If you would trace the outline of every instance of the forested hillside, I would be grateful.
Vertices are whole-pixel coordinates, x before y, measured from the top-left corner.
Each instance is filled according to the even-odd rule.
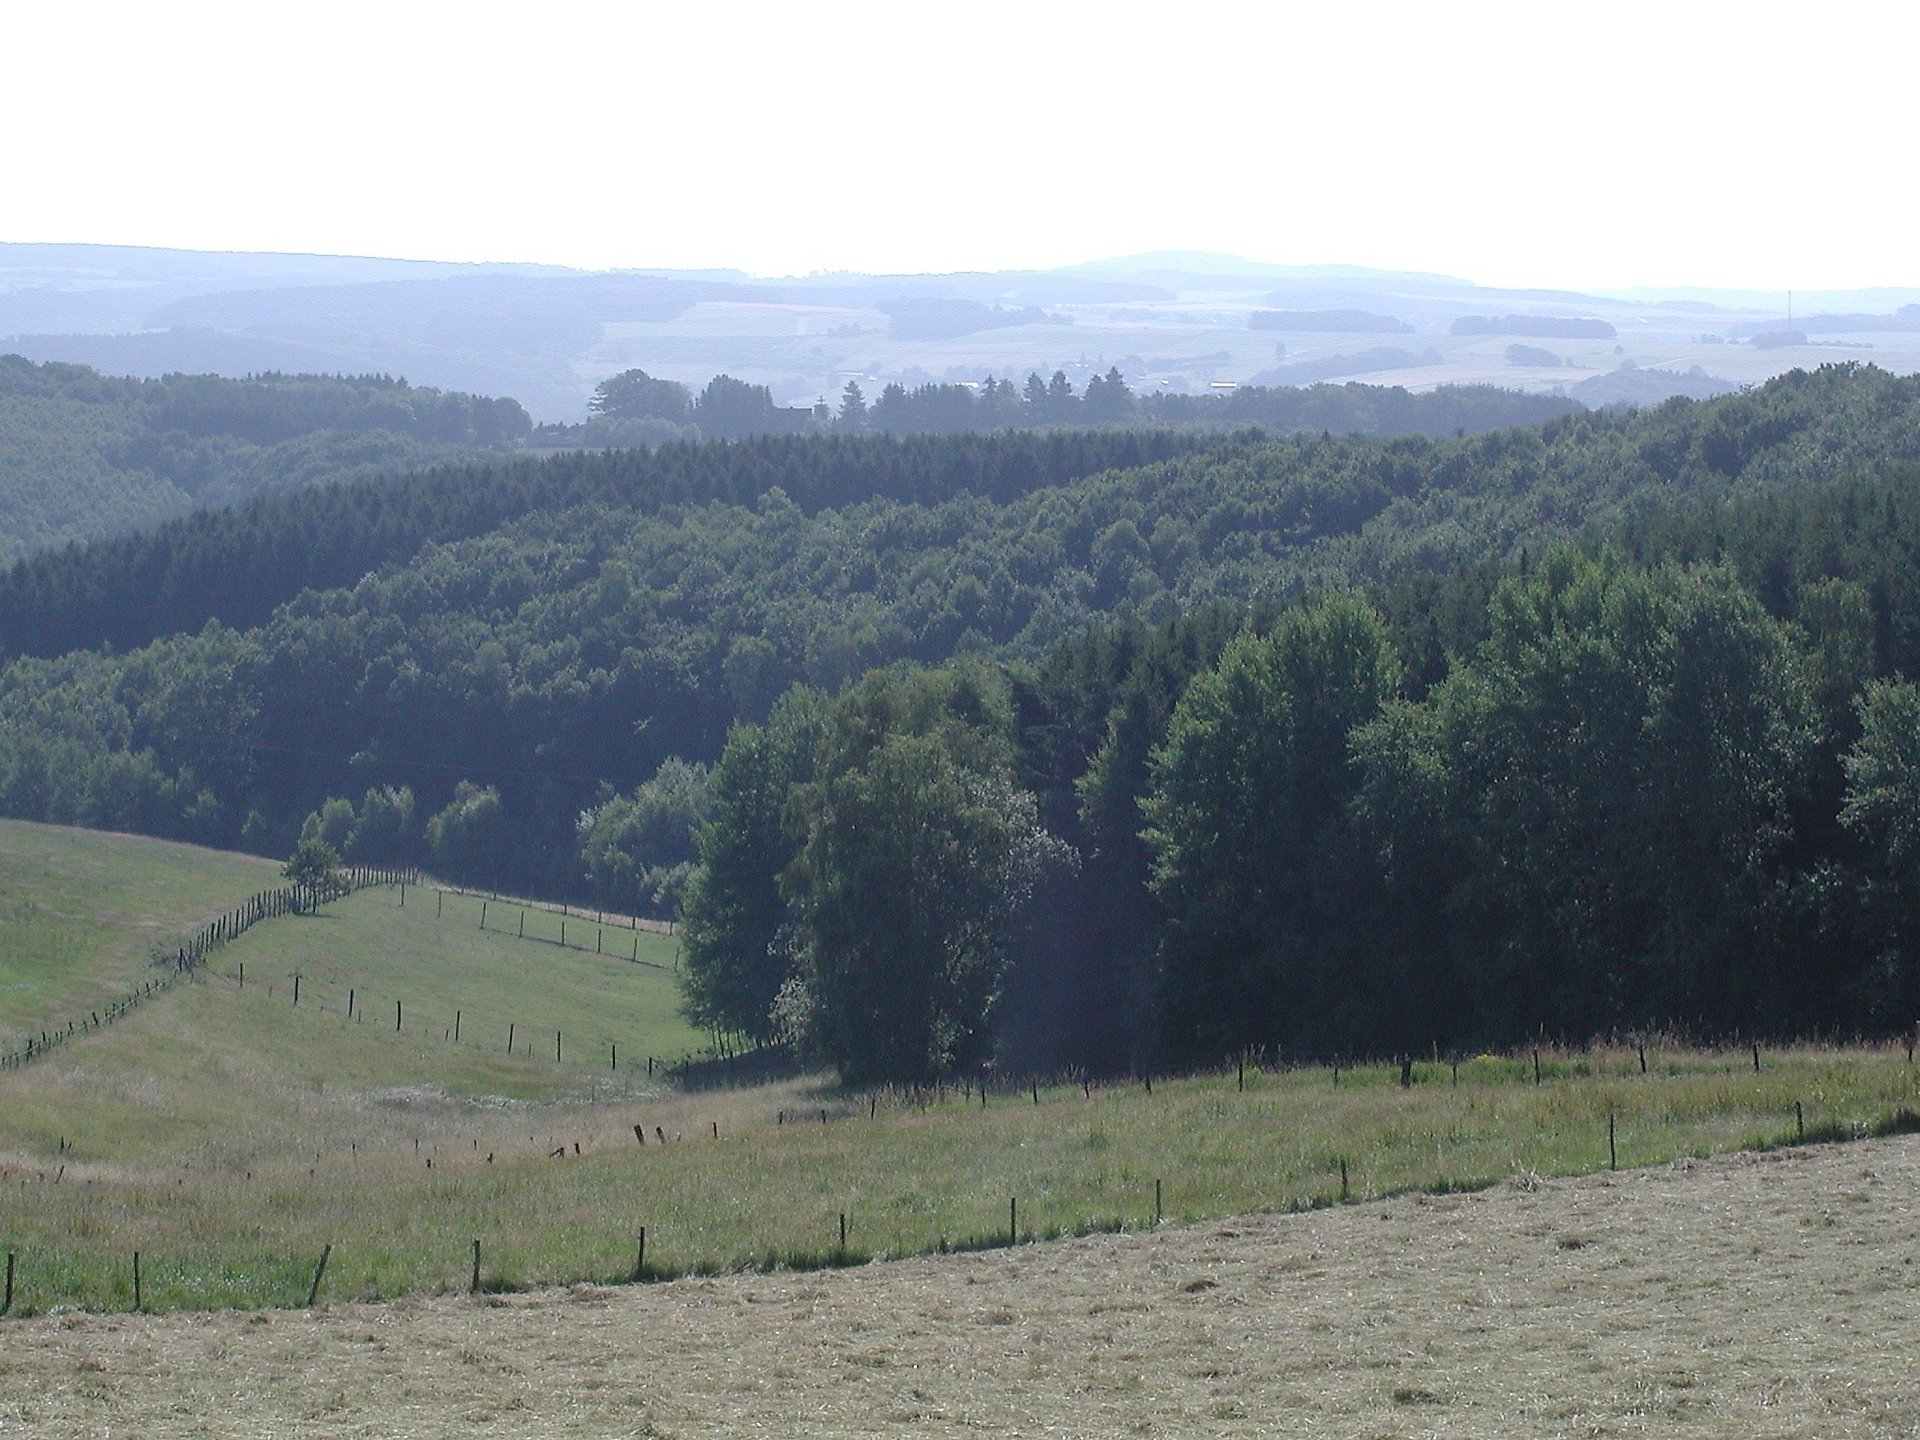
[[[245,380],[185,374],[145,381],[104,376],[84,366],[54,363],[35,365],[17,356],[0,355],[0,564],[66,542],[122,533],[197,509],[226,506],[315,484],[372,478],[498,450],[525,438],[532,425],[518,402],[416,388],[386,378],[264,375]]]
[[[545,426],[537,440],[596,448],[648,444],[655,450],[563,455],[514,465],[447,467],[385,483],[330,487],[285,502],[275,493],[293,485],[260,485],[270,503],[202,511],[158,529],[67,552],[35,554],[0,575],[0,653],[50,655],[107,644],[124,649],[216,619],[235,626],[255,626],[302,589],[342,586],[379,567],[410,560],[424,544],[470,539],[525,515],[575,504],[627,504],[650,513],[669,503],[747,502],[776,486],[808,514],[873,498],[924,504],[968,493],[1003,500],[1035,490],[1218,445],[1231,424],[1376,436],[1473,434],[1514,422],[1570,414],[1571,402],[1475,387],[1422,394],[1359,385],[1242,394],[1185,407],[1157,401],[1098,433],[1074,428],[1083,403],[1064,379],[1030,416],[1021,405],[997,419],[966,385],[926,387],[898,407],[823,423],[784,424],[764,390],[719,377],[699,397],[635,371],[603,383],[601,414],[571,432]],[[264,470],[293,454],[284,446],[253,456]],[[369,458],[398,442],[390,435],[365,438]],[[741,443],[725,448],[697,444],[703,430]],[[218,393],[235,385],[201,376],[191,384]],[[1143,424],[1164,413],[1186,433]],[[278,392],[255,392],[255,409]]]
[[[714,1030],[809,1045],[851,1075],[925,1076],[990,1058],[1102,1066],[1213,1058],[1238,1045],[1385,1048],[1664,1022],[1711,1029],[1886,1025],[1919,1002],[1906,940],[1920,663],[1920,382],[1836,367],[1722,399],[1455,439],[1185,439],[1136,430],[893,440],[789,439],[570,458],[312,493],[15,569],[0,600],[0,629],[17,653],[70,613],[77,647],[0,669],[0,806],[12,815],[126,827],[284,853],[303,830],[365,860],[422,859],[458,877],[672,906],[692,870],[689,831],[703,821],[703,864],[685,895],[692,1007]],[[114,630],[127,586],[153,597],[145,635]]]
[[[728,445],[670,445],[653,452],[582,453],[483,467],[442,468],[382,482],[311,489],[232,510],[196,514],[146,533],[28,558],[0,577],[0,653],[51,656],[82,648],[139,646],[160,635],[197,630],[210,618],[235,627],[259,625],[301,591],[341,588],[380,568],[410,562],[425,546],[471,540],[531,515],[580,508],[620,507],[651,516],[670,506],[746,507],[776,487],[808,514],[879,498],[916,506],[967,494],[1003,500],[1098,473],[1204,449],[1215,439],[1139,430],[961,437],[956,439],[761,438]]]

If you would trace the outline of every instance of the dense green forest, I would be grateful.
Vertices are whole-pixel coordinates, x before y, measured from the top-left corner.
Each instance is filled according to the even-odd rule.
[[[876,499],[917,507],[965,494],[1000,500],[1207,447],[1208,437],[1143,430],[971,436],[950,439],[760,438],[723,445],[674,444],[652,451],[573,453],[543,459],[437,469],[376,483],[331,486],[182,518],[149,532],[27,557],[0,576],[0,654],[53,656],[84,648],[132,648],[164,635],[199,630],[209,619],[237,627],[258,626],[301,592],[346,587],[373,571],[415,560],[426,548],[473,540],[533,515],[615,508],[650,517],[669,507],[745,508],[776,488],[808,515]]]
[[[382,377],[172,375],[147,381],[106,377],[86,367],[0,357],[0,566],[0,652],[51,655],[107,643],[123,649],[215,619],[240,627],[258,624],[300,590],[347,584],[373,568],[410,558],[424,543],[469,538],[536,509],[621,495],[636,503],[749,498],[777,482],[806,510],[867,495],[925,499],[967,489],[998,495],[1175,453],[1168,426],[1194,431],[1183,447],[1196,448],[1234,428],[1377,435],[1475,433],[1576,411],[1575,402],[1475,386],[1421,393],[1359,385],[1241,391],[1230,397],[1149,397],[1136,404],[1117,375],[1076,394],[1064,375],[1030,385],[1039,402],[1024,404],[1011,385],[888,387],[869,411],[854,385],[838,416],[775,408],[768,390],[718,375],[701,393],[630,370],[601,384],[586,425],[531,427],[518,403],[414,387]],[[1018,429],[1048,431],[1041,444],[899,452],[852,443],[861,437],[993,434]],[[571,457],[500,471],[500,453],[529,439],[545,449],[665,448],[655,461]],[[1145,431],[1137,441],[1092,440],[1074,429],[1099,422]],[[753,441],[756,458],[701,447],[702,438]],[[292,510],[273,503],[293,490],[333,487]],[[840,438],[842,449],[769,442],[770,437]],[[425,471],[416,484],[395,485],[392,476]]]
[[[1920,541],[1920,471],[1910,465],[1877,479],[1839,479],[1822,489],[1674,505],[1624,543],[1562,541],[1512,562],[1246,611],[1219,605],[1162,625],[1119,624],[1058,647],[1036,664],[880,672],[835,699],[798,689],[762,725],[736,727],[708,782],[713,816],[684,910],[687,984],[694,1015],[718,1029],[798,1044],[853,1078],[924,1077],[981,1063],[1100,1069],[1205,1064],[1249,1047],[1320,1057],[1667,1030],[1707,1037],[1902,1030],[1920,1005],[1920,685],[1914,556]],[[1416,662],[1439,655],[1438,678],[1424,681]]]
[[[364,860],[420,859],[457,878],[685,910],[690,1008],[719,1034],[809,1047],[851,1077],[920,1077],[978,1063],[1117,1066],[1211,1060],[1244,1045],[1376,1051],[1663,1024],[1708,1031],[1888,1027],[1920,1004],[1907,925],[1920,798],[1920,593],[1920,383],[1850,366],[1788,376],[1745,395],[1454,438],[1212,437],[1127,429],[924,438],[795,437],[559,458],[312,492],[15,567],[0,595],[0,809],[17,816],[132,828],[285,854],[302,833]],[[146,632],[114,630],[126,594],[146,595]]]
[[[239,380],[203,375],[144,380],[106,377],[83,365],[34,364],[14,355],[0,355],[0,565],[47,547],[129,531],[198,509],[220,507],[315,484],[377,477],[492,452],[526,438],[532,425],[518,402],[413,387],[389,378],[267,374]]]

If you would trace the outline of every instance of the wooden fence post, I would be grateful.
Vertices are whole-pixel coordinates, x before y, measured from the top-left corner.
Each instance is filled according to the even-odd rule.
[[[478,1294],[481,1287],[481,1241],[476,1237],[472,1242],[472,1268],[470,1293]]]
[[[314,1306],[331,1253],[331,1243],[327,1242],[323,1247],[323,1251],[316,1269],[305,1307],[310,1309]]]

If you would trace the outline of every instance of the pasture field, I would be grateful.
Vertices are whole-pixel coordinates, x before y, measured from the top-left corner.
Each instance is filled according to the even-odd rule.
[[[1912,1437],[1920,1410],[1920,1361],[1913,1346],[1920,1141],[1906,1138],[1689,1160],[1638,1171],[1496,1186],[1470,1195],[1426,1196],[816,1273],[734,1274],[618,1288],[595,1285],[287,1311],[53,1316],[8,1323],[0,1351],[0,1433],[204,1437],[528,1434],[694,1440],[868,1436],[1437,1437],[1525,1440],[1622,1435],[1671,1440]]]
[[[132,836],[0,820],[0,1049],[16,1046],[29,1027],[49,1026],[116,1000],[145,978],[149,949],[176,939],[252,893],[279,885],[278,866],[266,860]]]
[[[1817,1137],[1884,1130],[1917,1104],[1915,1073],[1898,1049],[1767,1051],[1757,1074],[1747,1053],[1652,1052],[1644,1077],[1631,1050],[1544,1055],[1539,1085],[1527,1056],[1418,1067],[1410,1089],[1393,1069],[1249,1071],[1137,1085],[1032,1089],[848,1095],[813,1081],[688,1093],[648,1080],[641,1054],[672,1049],[670,973],[435,920],[429,907],[368,890],[313,918],[261,926],[218,954],[216,972],[32,1067],[0,1077],[0,1242],[20,1257],[16,1312],[132,1307],[132,1252],[141,1251],[146,1309],[298,1306],[323,1246],[334,1247],[323,1294],[353,1300],[466,1290],[478,1238],[486,1289],[630,1279],[645,1226],[647,1275],[848,1263],[1066,1234],[1152,1228],[1157,1214],[1169,1222],[1330,1206],[1348,1197],[1475,1190],[1517,1176],[1573,1175],[1607,1167],[1609,1115],[1622,1167],[1786,1142],[1804,1125]]]
[[[322,1248],[333,1247],[320,1295],[333,1303],[467,1290],[478,1239],[486,1291],[745,1269],[809,1268],[1240,1215],[1308,1210],[1412,1192],[1469,1192],[1499,1184],[1905,1128],[1920,1105],[1920,1075],[1902,1047],[1828,1048],[1715,1052],[1651,1048],[1570,1051],[1522,1055],[1420,1063],[1404,1088],[1397,1068],[1271,1068],[1115,1085],[1050,1084],[850,1095],[816,1079],[739,1089],[680,1090],[649,1070],[701,1043],[675,1013],[672,938],[476,897],[388,887],[359,892],[311,916],[266,921],[215,953],[209,967],[118,1023],[0,1077],[0,1246],[17,1257],[13,1315],[134,1307],[134,1253],[141,1255],[140,1303],[149,1310],[303,1305]],[[120,915],[128,905],[111,885],[74,897]],[[195,917],[239,897],[210,893]]]

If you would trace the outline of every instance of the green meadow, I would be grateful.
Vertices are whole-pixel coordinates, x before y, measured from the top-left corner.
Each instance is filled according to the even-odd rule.
[[[269,861],[124,835],[0,820],[0,1049],[15,1049],[29,1028],[48,1028],[120,998],[146,977],[149,950],[170,943],[244,897],[279,884],[278,867]]]
[[[1521,1055],[1420,1063],[1405,1087],[1398,1068],[1271,1067],[1112,1086],[1064,1081],[853,1095],[817,1079],[738,1089],[681,1089],[664,1069],[704,1041],[676,1015],[673,938],[500,901],[461,896],[383,886],[328,904],[319,915],[268,920],[216,953],[211,966],[110,1026],[0,1077],[0,1244],[16,1258],[15,1314],[132,1306],[136,1251],[147,1309],[304,1304],[322,1249],[331,1247],[322,1300],[467,1289],[479,1240],[482,1285],[492,1289],[763,1266],[832,1264],[1071,1233],[1321,1206],[1411,1191],[1458,1190],[1751,1147],[1847,1138],[1907,1126],[1920,1105],[1920,1083],[1903,1047],[1801,1048],[1752,1052],[1648,1048],[1573,1049]],[[95,878],[24,885],[0,930],[0,964],[11,979],[21,945],[57,910],[75,949],[61,995],[125,986],[127,938],[187,927],[271,880],[260,863],[116,837],[6,827],[10,852],[42,853],[43,874]],[[64,1021],[57,1007],[30,1014],[24,986],[11,992],[11,1023]]]

